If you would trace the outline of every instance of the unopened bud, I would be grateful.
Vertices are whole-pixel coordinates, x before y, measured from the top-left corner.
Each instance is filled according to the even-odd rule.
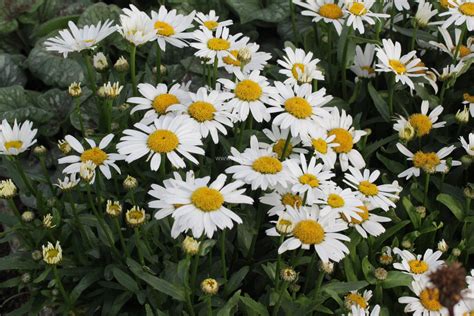
[[[445,252],[449,249],[449,247],[445,240],[443,238],[442,240],[438,242],[437,246],[438,250],[444,253]]]
[[[324,273],[331,274],[334,270],[334,263],[329,261],[327,262],[320,261],[320,270],[326,272]]]
[[[192,237],[188,236],[183,240],[182,244],[182,248],[185,253],[189,255],[194,255],[198,253],[200,245],[200,244],[201,243]]]
[[[42,145],[40,145],[36,146],[33,150],[33,153],[38,156],[39,156],[43,155],[47,153],[47,149],[46,147]]]
[[[452,251],[452,255],[456,257],[459,257],[461,254],[461,250],[458,248],[454,248]]]
[[[80,83],[73,82],[73,83],[69,85],[68,92],[70,96],[74,97],[78,97],[82,94],[81,83],[79,82]]]
[[[293,268],[289,267],[281,269],[280,274],[281,279],[285,281],[290,283],[295,282],[298,278],[298,274]]]
[[[215,279],[211,278],[207,278],[201,282],[201,289],[205,294],[210,295],[216,295],[219,289],[219,285],[217,281]]]
[[[93,65],[96,70],[100,72],[101,72],[105,71],[108,67],[108,62],[106,57],[101,51],[93,56]]]
[[[407,142],[414,138],[416,132],[415,131],[414,127],[408,122],[407,122],[404,127],[399,130],[399,138],[404,141]]]
[[[401,245],[402,245],[403,248],[407,249],[411,249],[413,247],[413,243],[410,240],[406,239],[407,240],[403,240]]]
[[[138,186],[138,182],[137,179],[129,175],[128,175],[124,181],[123,182],[123,187],[127,190],[129,191],[134,189]]]
[[[121,56],[116,62],[114,65],[114,69],[118,72],[128,72],[129,68],[129,65],[127,60],[122,56]]]
[[[385,280],[387,277],[388,273],[386,269],[380,267],[374,270],[374,275],[377,280]]]
[[[25,283],[29,283],[31,280],[31,274],[27,272],[21,275],[21,282],[27,284]]]
[[[415,211],[419,214],[420,218],[425,218],[426,216],[426,208],[423,206],[419,206],[415,208]]]
[[[21,214],[21,219],[25,222],[29,222],[33,221],[34,217],[35,219],[35,214],[31,211],[26,211]]]
[[[468,108],[465,105],[464,108],[461,112],[461,110],[458,110],[455,116],[456,120],[459,124],[467,124],[469,121],[469,116],[470,116]]]
[[[70,153],[72,149],[68,142],[64,140],[59,140],[58,143],[58,147],[61,152],[66,155]]]
[[[38,261],[42,259],[42,252],[39,250],[34,250],[32,253],[32,259],[36,261]]]

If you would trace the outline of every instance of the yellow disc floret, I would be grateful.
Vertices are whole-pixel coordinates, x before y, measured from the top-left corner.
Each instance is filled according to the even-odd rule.
[[[401,75],[406,73],[406,68],[405,64],[398,60],[393,59],[389,60],[389,62],[390,67],[398,74]]]
[[[179,140],[175,133],[168,130],[157,130],[149,135],[147,140],[147,144],[148,148],[157,153],[168,153],[176,149],[179,144]]]
[[[237,98],[244,101],[248,101],[249,102],[258,100],[261,96],[263,91],[259,84],[251,80],[247,79],[245,79],[237,84],[234,92]]]
[[[346,130],[342,128],[334,128],[328,132],[329,137],[330,136],[335,135],[335,140],[334,138],[333,142],[339,144],[339,146],[333,148],[338,153],[347,153],[351,151],[353,147],[353,138],[351,134]]]
[[[302,204],[302,198],[298,195],[290,193],[287,193],[283,194],[281,199],[281,203],[286,206],[286,205],[294,207],[300,207]]]
[[[102,165],[104,161],[108,158],[108,156],[104,151],[97,147],[95,147],[84,151],[80,156],[81,162],[91,161],[97,166]]]
[[[412,159],[413,160],[413,164],[416,168],[420,168],[424,170],[425,172],[432,173],[434,172],[436,167],[440,164],[440,160],[437,154],[433,152],[423,153],[425,152],[419,151],[414,154],[414,155]]]
[[[338,19],[342,17],[343,15],[342,9],[337,5],[332,3],[328,3],[323,5],[319,8],[319,15],[329,19]]]
[[[307,219],[301,221],[295,225],[293,232],[294,237],[298,239],[304,244],[314,245],[315,244],[319,244],[324,241],[325,233],[323,227],[316,221],[311,219]]]
[[[4,146],[7,151],[8,151],[12,148],[18,149],[17,150],[21,148],[23,144],[23,142],[19,140],[14,140],[12,141],[8,141],[4,143]]]
[[[366,14],[367,12],[367,10],[364,4],[359,2],[354,2],[351,6],[349,10],[353,15],[361,16]]]
[[[326,154],[328,149],[328,145],[326,141],[325,140],[321,138],[316,138],[318,139],[312,139],[312,145],[315,151],[316,151],[322,154]]]
[[[159,21],[158,21],[154,23],[154,27],[157,33],[157,34],[168,37],[175,34],[175,31],[173,27],[169,24],[165,22]]]
[[[224,198],[222,194],[218,190],[206,187],[200,187],[193,192],[191,196],[191,202],[199,209],[204,212],[211,212],[220,209],[224,202]]]
[[[309,118],[313,114],[313,110],[311,106],[308,101],[301,97],[294,97],[287,99],[284,104],[285,110],[289,113],[295,117],[299,119],[304,119]]]
[[[291,143],[292,142],[288,142],[285,152],[285,153],[282,157],[284,146],[285,148],[286,139],[279,139],[273,146],[273,152],[275,152],[278,156],[278,157],[286,158],[292,153],[293,147]]]
[[[209,121],[213,119],[214,118],[214,114],[216,111],[215,107],[210,103],[202,101],[198,101],[193,103],[189,106],[188,111],[189,115],[199,122]]]
[[[420,302],[423,306],[426,309],[430,311],[437,311],[441,310],[442,306],[440,302],[439,301],[439,290],[436,288],[427,288],[420,292],[419,296]]]
[[[217,21],[209,20],[204,22],[203,21],[203,25],[210,30],[214,30],[219,24]]]
[[[314,175],[313,174],[305,173],[299,177],[299,182],[304,185],[308,185],[313,188],[316,187],[318,187],[320,183],[319,182],[318,178]]]
[[[461,4],[458,9],[464,15],[470,16],[474,16],[474,3],[470,2],[466,2],[466,3]]]
[[[329,193],[327,200],[327,204],[333,208],[339,208],[344,206],[345,205],[345,201],[344,200],[341,196],[337,194],[331,193],[330,195]]]
[[[162,94],[155,97],[152,103],[152,105],[155,110],[158,114],[162,115],[166,114],[166,112],[169,106],[176,104],[180,103],[179,102],[178,98],[174,95],[173,94],[165,93],[166,94]]]
[[[230,48],[230,42],[224,39],[218,38],[211,38],[207,43],[207,47],[212,50],[216,51],[220,51],[227,50]]]
[[[415,274],[422,274],[428,271],[429,266],[428,265],[425,261],[421,260],[411,260],[408,262],[410,269],[410,271]]]
[[[277,159],[273,157],[269,156],[263,156],[259,158],[258,158],[253,162],[252,167],[254,170],[260,173],[265,174],[275,174],[281,171],[283,167],[281,162]]]
[[[349,293],[345,298],[346,304],[349,305],[358,305],[360,308],[365,309],[367,308],[368,304],[364,297],[359,294],[356,292],[352,293]]]
[[[413,114],[409,117],[409,121],[412,126],[415,130],[416,131],[416,135],[419,137],[427,135],[431,131],[432,127],[432,122],[428,116],[420,113],[415,113],[417,114]]]
[[[368,181],[364,180],[359,183],[358,190],[362,193],[367,196],[373,196],[377,195],[379,191],[377,186],[374,184]]]

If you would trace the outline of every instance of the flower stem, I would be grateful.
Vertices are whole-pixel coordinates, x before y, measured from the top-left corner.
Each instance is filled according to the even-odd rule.
[[[13,199],[9,198],[10,199],[7,199],[9,205],[14,214],[17,216],[20,221],[21,221],[21,215]]]
[[[123,235],[121,229],[120,224],[117,217],[114,217],[113,222],[114,220],[114,224],[119,236],[120,241],[122,248],[128,258],[130,255],[128,249],[126,246]]]
[[[316,282],[314,290],[314,299],[317,299],[319,294],[322,283],[324,279],[325,272],[324,271],[320,271],[316,280]]]
[[[157,42],[156,57],[156,78],[157,84],[160,83],[161,83],[161,56],[161,50],[159,45]]]
[[[133,94],[133,96],[137,96],[138,94],[137,88],[136,69],[136,51],[137,49],[135,45],[132,45],[130,51],[130,72],[132,84]]]
[[[284,282],[284,286],[282,286],[279,292],[278,291],[279,295],[278,300],[273,310],[272,315],[274,316],[278,315],[278,312],[280,308],[282,301],[283,294],[287,287],[288,287],[288,283],[286,282]]]
[[[283,161],[286,156],[286,152],[288,148],[289,144],[291,140],[291,133],[289,130],[287,138],[284,145],[280,158],[281,161]]]
[[[442,105],[443,105],[444,99],[446,88],[446,81],[443,81],[440,93],[440,100],[439,104]]]
[[[18,171],[23,182],[27,188],[30,194],[38,198],[37,195],[38,195],[36,190],[35,190],[24,172],[24,171],[21,165],[20,164],[19,160],[12,156],[12,158],[11,158],[14,163],[16,168]]]
[[[87,53],[83,53],[83,57],[85,61],[87,72],[89,87],[92,91],[94,96],[96,95],[97,89],[96,80],[96,76],[95,71],[92,65],[91,58]]]
[[[467,24],[465,23],[464,22],[462,30],[461,35],[457,44],[456,43],[456,48],[453,56],[452,63],[454,64],[456,62],[460,48],[464,39],[465,35],[467,31]]]
[[[190,269],[188,267],[185,277],[185,282],[186,284],[185,289],[186,303],[188,311],[191,316],[194,316],[195,314],[193,306],[191,299],[191,295],[192,291],[189,275],[189,271]],[[190,258],[190,255],[187,255],[186,258],[189,264]]]
[[[135,236],[135,240],[137,251],[139,258],[139,260],[142,266],[145,265],[144,258],[139,246],[140,236],[140,231],[138,227],[136,227],[134,228]]]
[[[415,25],[413,29],[411,41],[410,47],[410,51],[413,51],[415,48],[416,39],[418,27],[418,23],[415,23]]]
[[[48,171],[46,165],[45,160],[43,155],[42,154],[39,158],[42,170],[44,174],[45,178],[47,181],[47,182],[52,194],[54,195],[54,187],[51,181],[51,179],[48,173]]]
[[[212,308],[211,299],[211,295],[207,295],[206,298],[207,312],[207,316],[212,316]]]
[[[293,0],[289,0],[290,12],[291,23],[292,31],[295,43],[298,43],[298,34],[296,30],[296,26],[295,11],[294,7]]]
[[[89,247],[92,247],[92,243],[89,238],[89,237],[85,231],[83,226],[79,218],[75,204],[75,203],[73,200],[72,194],[69,190],[67,193],[67,197],[72,209],[74,218],[77,223],[78,227],[81,232],[85,237]]]
[[[393,74],[389,74],[390,77],[389,82],[389,91],[388,99],[389,115],[392,116],[393,114],[393,101],[395,82],[395,75]]]
[[[223,277],[226,284],[227,282],[227,275],[226,256],[225,248],[226,236],[226,231],[224,228],[220,236],[220,244],[221,258],[221,262]]]
[[[55,277],[56,283],[57,284],[62,295],[66,304],[66,310],[68,311],[70,308],[70,301],[69,297],[66,292],[61,281],[56,265],[53,265],[53,272]]]
[[[348,27],[346,39],[343,50],[342,59],[341,69],[342,79],[342,91],[343,99],[346,100],[347,98],[347,76],[346,72],[347,62],[347,52],[348,48],[349,38],[352,33],[352,27]]]
[[[427,202],[428,198],[428,191],[429,187],[430,175],[429,173],[425,172],[425,178],[424,195],[424,206],[426,207]]]
[[[214,59],[213,70],[213,75],[212,88],[215,89],[216,87],[218,72],[218,62],[217,55]]]
[[[85,134],[85,132],[83,120],[80,105],[80,101],[78,97],[75,97],[74,100],[75,100],[75,104],[76,112],[78,116],[79,120],[80,128],[82,136],[86,135]]]
[[[306,273],[307,277],[305,281],[303,289],[303,293],[306,292],[307,289],[309,285],[313,278],[313,272],[315,268],[316,259],[317,255],[315,251],[311,257],[310,263],[308,264],[308,268]]]
[[[281,267],[282,255],[279,253],[277,257],[277,261],[275,271],[275,280],[274,278],[275,284],[275,289],[278,291],[280,279],[280,271]],[[279,248],[283,242],[284,238],[284,235],[280,235],[279,242]]]

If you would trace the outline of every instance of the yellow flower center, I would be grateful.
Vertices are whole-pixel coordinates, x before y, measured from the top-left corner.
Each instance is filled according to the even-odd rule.
[[[169,106],[176,104],[180,103],[179,102],[178,98],[174,95],[173,94],[165,93],[166,94],[162,94],[155,97],[152,103],[152,105],[155,110],[158,114],[162,115],[166,114],[166,112]]]
[[[343,220],[344,220],[349,223],[349,222],[353,224],[360,224],[369,219],[369,211],[367,207],[365,206],[361,206],[357,207],[362,211],[360,211],[355,212],[362,218],[360,220],[352,217],[351,216],[350,220],[343,214],[341,214]]]
[[[411,260],[408,262],[410,269],[410,271],[415,274],[422,274],[428,271],[429,266],[428,265],[425,261],[421,260]]]
[[[300,63],[295,63],[294,65],[293,63],[292,69],[291,71],[294,78],[297,79],[299,78],[299,74],[297,73],[301,73],[300,74],[304,72],[305,68],[304,64]]]
[[[199,122],[209,121],[213,119],[214,118],[214,114],[216,111],[215,107],[210,103],[202,101],[198,101],[193,103],[189,106],[188,111],[189,115]]]
[[[373,67],[369,66],[361,66],[362,71],[363,70],[365,70],[370,74],[376,73],[375,72],[375,71]]]
[[[148,148],[157,153],[168,153],[176,149],[179,144],[179,140],[175,133],[168,130],[157,130],[149,135],[147,140],[147,144]]]
[[[275,174],[281,171],[282,169],[282,163],[277,159],[273,157],[267,156],[262,156],[254,161],[252,165],[252,168],[256,171],[263,174]]]
[[[453,6],[450,2],[449,4],[449,0],[440,0],[439,2],[442,7],[447,8],[453,7]]]
[[[315,175],[306,173],[299,177],[299,182],[304,185],[308,185],[313,188],[316,187],[318,187],[320,183],[319,182],[318,178]]]
[[[241,100],[246,101],[254,101],[258,100],[261,96],[263,91],[259,84],[251,80],[247,79],[245,79],[237,84],[234,92],[237,97]]]
[[[329,3],[322,5],[319,10],[319,15],[329,19],[337,19],[342,18],[343,14],[342,10],[338,5],[330,3]]]
[[[464,15],[470,16],[474,16],[474,3],[470,2],[466,3],[464,3],[459,6],[459,11]]]
[[[370,182],[365,180],[360,182],[358,188],[360,192],[367,196],[373,196],[377,195],[379,191],[377,186]]]
[[[442,306],[440,302],[439,301],[439,290],[435,288],[432,289],[428,288],[420,292],[419,296],[420,302],[423,306],[426,309],[430,311],[437,311],[441,310]]]
[[[418,137],[420,137],[429,134],[429,133],[432,128],[432,123],[429,117],[426,115],[419,113],[415,113],[417,114],[413,114],[409,117],[409,121],[412,126],[415,130]]]
[[[345,205],[345,201],[344,200],[341,196],[337,194],[332,193],[328,196],[327,200],[327,204],[333,208],[339,208],[344,206]]]
[[[470,95],[469,93],[464,93],[463,95],[464,101],[466,101],[470,103],[474,103],[474,95]]]
[[[285,151],[285,153],[283,157],[282,156],[283,151],[285,143],[286,143],[286,139],[279,139],[273,146],[273,152],[275,152],[278,156],[279,157],[286,158],[292,153],[293,147],[291,143],[292,142],[289,142]]]
[[[299,119],[305,119],[309,117],[313,114],[313,110],[311,106],[308,101],[301,97],[293,97],[288,99],[287,99],[284,104],[286,111],[295,117]]]
[[[238,67],[242,66],[241,65],[241,61],[238,60],[238,50],[231,50],[229,53],[231,54],[222,58],[222,59],[224,63],[230,65]]]
[[[474,310],[468,312],[466,312],[462,315],[464,316],[474,316]]]
[[[4,143],[4,146],[7,151],[8,151],[12,148],[18,149],[17,150],[21,148],[23,144],[23,142],[19,140],[15,140],[13,141],[9,141]]]
[[[398,74],[400,75],[406,73],[406,66],[401,61],[393,59],[390,59],[389,62],[390,67]]]
[[[335,128],[331,130],[330,130],[328,134],[330,136],[335,135],[335,140],[334,138],[333,142],[339,144],[339,146],[333,148],[338,153],[347,153],[351,151],[353,147],[353,138],[351,134],[346,130],[342,128]]]
[[[90,149],[86,150],[81,154],[80,158],[82,162],[91,161],[97,166],[102,165],[104,161],[108,158],[108,156],[104,151],[97,147],[95,147]]]
[[[217,21],[209,20],[204,22],[203,21],[203,25],[210,30],[214,30],[219,24]]]
[[[55,248],[51,248],[46,251],[46,255],[45,257],[46,261],[51,261],[49,260],[54,259],[59,255],[59,251]]]
[[[435,152],[431,152],[425,153],[421,151],[419,151],[414,154],[413,159],[413,164],[416,168],[420,168],[430,173],[434,172],[435,168],[440,164],[440,160],[436,153]]]
[[[154,23],[154,27],[157,33],[157,34],[168,37],[175,34],[175,31],[173,27],[169,24],[165,22],[159,21],[158,21]]]
[[[368,304],[364,297],[357,293],[349,293],[345,298],[346,302],[347,302],[351,305],[358,305],[360,308],[365,309],[367,308]]]
[[[349,10],[353,15],[361,16],[366,14],[367,13],[367,9],[366,9],[364,4],[359,2],[354,2],[356,3],[353,3]]]
[[[193,192],[191,196],[191,202],[199,209],[204,212],[211,212],[217,210],[222,206],[224,202],[224,198],[222,194],[217,190],[211,188],[205,187],[200,187]]]
[[[209,40],[208,39],[207,45],[209,49],[216,51],[221,51],[226,50],[230,48],[230,42],[224,39],[218,38],[213,38]]]
[[[472,53],[470,49],[469,47],[468,49],[468,47],[464,45],[460,45],[459,52],[459,56],[462,58],[467,56]]]
[[[87,39],[82,41],[84,41],[84,43],[90,44],[95,42],[95,40],[93,39]]]
[[[127,216],[129,220],[129,221],[133,221],[135,223],[139,222],[140,220],[144,218],[144,213],[139,210],[135,209],[134,209],[127,212]]]
[[[315,244],[319,244],[324,241],[325,233],[323,227],[316,221],[311,219],[307,219],[299,222],[295,227],[293,231],[293,235],[300,240],[303,244],[307,244],[311,245]]]
[[[314,149],[320,153],[325,154],[327,153],[328,146],[326,141],[324,139],[320,138],[316,139],[312,139],[312,145]]]
[[[282,205],[286,205],[294,207],[300,207],[302,204],[302,198],[298,195],[290,193],[286,193],[282,196],[281,201]]]

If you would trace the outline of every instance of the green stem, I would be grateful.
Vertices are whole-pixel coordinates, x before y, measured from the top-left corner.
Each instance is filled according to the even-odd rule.
[[[307,276],[305,281],[303,289],[303,293],[305,293],[309,285],[313,278],[313,272],[315,268],[315,266],[317,254],[315,251],[311,257],[310,263],[308,265],[308,269],[306,273]]]
[[[316,280],[316,282],[314,290],[314,299],[317,299],[319,294],[322,283],[324,279],[325,272],[324,271],[320,271]]]
[[[103,110],[104,114],[105,131],[106,133],[110,133],[111,132],[112,120],[112,109],[113,99],[109,98],[106,98],[105,101],[105,106]]]
[[[342,78],[342,91],[343,99],[346,100],[347,98],[347,75],[346,71],[347,63],[347,57],[348,45],[350,36],[352,33],[352,27],[348,27],[346,40],[344,44],[342,58],[341,70]]]
[[[42,170],[47,181],[47,182],[52,194],[54,195],[55,190],[48,172],[46,165],[45,160],[43,155],[42,154],[39,158]]]
[[[7,199],[9,205],[14,214],[17,216],[20,221],[21,221],[21,215],[14,201],[10,198],[11,199]]]
[[[256,209],[257,214],[256,223],[256,232],[252,240],[247,257],[252,258],[254,254],[255,250],[256,244],[261,226],[264,218],[265,212],[260,208],[261,203],[258,203],[257,210]],[[254,196],[259,197],[260,195],[261,190],[258,190],[256,195]]]
[[[82,136],[86,135],[85,134],[85,132],[83,120],[80,105],[80,99],[77,97],[75,97],[74,100],[75,100],[75,104],[76,112],[78,116],[79,120],[80,128]]]
[[[223,277],[226,284],[227,282],[227,275],[226,256],[225,248],[226,236],[226,231],[224,228],[220,236],[220,244],[221,258],[221,262]]]
[[[392,36],[393,32],[394,19],[395,13],[395,0],[392,0],[392,4],[390,14],[390,33]]]
[[[278,312],[280,308],[282,302],[283,294],[287,287],[288,287],[288,283],[286,282],[284,282],[284,287],[283,285],[278,293],[279,295],[278,300],[273,310],[272,315],[274,316],[278,315]]]
[[[211,299],[211,295],[207,295],[206,298],[207,312],[207,316],[212,316],[212,308]]]
[[[275,284],[275,288],[277,291],[279,287],[280,277],[280,272],[282,259],[282,255],[279,253],[277,257],[277,261],[275,271],[275,280],[274,278]],[[279,241],[279,245],[278,249],[280,247],[284,240],[285,235],[280,235]]]
[[[69,297],[66,292],[61,281],[56,265],[53,265],[53,272],[55,277],[56,283],[57,284],[62,295],[66,304],[66,310],[69,311],[70,307],[70,301]]]
[[[440,93],[440,103],[438,104],[443,105],[444,99],[446,88],[446,81],[443,81]]]
[[[391,117],[393,114],[393,101],[395,82],[395,74],[389,74],[390,77],[389,82],[389,88],[388,101],[389,113]]]
[[[190,289],[192,293],[192,290],[190,286],[189,269],[189,267],[186,272],[185,278],[185,282],[186,284],[185,289],[186,303],[188,311],[191,316],[194,316],[195,314],[193,306],[191,299],[191,296]],[[187,254],[186,259],[188,262],[188,264],[190,260],[190,256],[188,255]]]
[[[377,280],[376,282],[375,293],[375,302],[377,302],[379,304],[383,303],[382,302],[383,297],[383,293],[382,282]]]
[[[415,26],[413,27],[412,38],[411,37],[410,51],[413,51],[415,48],[416,39],[418,27],[418,23],[415,23]]]
[[[218,74],[218,62],[217,55],[214,59],[213,70],[213,75],[212,88],[215,89],[216,87],[217,78]]]
[[[136,51],[137,49],[135,45],[132,45],[130,49],[130,72],[132,84],[133,94],[133,96],[137,96],[138,94],[137,88],[136,69]]]
[[[130,255],[127,247],[126,246],[123,235],[120,225],[120,224],[117,217],[114,217],[113,222],[114,220],[114,224],[119,236],[120,241],[122,248],[125,253],[127,257],[130,257]]]
[[[291,133],[292,132],[288,131],[288,135],[286,140],[281,154],[280,159],[282,161],[283,161],[285,157],[286,159],[286,152],[290,143],[291,139]]]
[[[156,57],[156,75],[157,85],[159,82],[160,84],[162,79],[161,76],[161,50],[159,45],[157,42]]]
[[[296,29],[295,8],[294,10],[294,7],[293,0],[289,0],[290,12],[291,23],[292,31],[295,43],[299,43],[298,36]]]
[[[15,166],[18,171],[23,182],[27,188],[30,194],[38,198],[38,194],[36,190],[35,190],[24,172],[23,168],[20,164],[19,160],[16,159],[16,157],[12,156],[12,158],[11,158],[15,165]]]
[[[83,53],[83,57],[86,65],[88,79],[89,87],[92,91],[94,96],[95,96],[97,91],[96,78],[96,74],[91,61],[91,55],[90,57],[87,53]]]
[[[145,265],[144,258],[139,246],[140,236],[140,231],[138,227],[136,227],[134,228],[135,236],[135,240],[137,251],[141,265]]]
[[[427,206],[428,194],[429,185],[430,177],[430,173],[425,172],[425,178],[424,195],[424,204],[425,208]]]
[[[452,61],[453,65],[456,62],[460,48],[463,42],[465,35],[467,31],[467,24],[465,23],[464,22],[462,30],[461,35],[457,44],[456,45],[455,53],[454,53]]]
[[[166,165],[165,167],[166,160],[166,156],[165,154],[161,154],[161,162],[159,168],[161,179],[163,181],[165,180],[166,172]]]
[[[237,148],[240,150],[242,150],[242,146],[244,130],[245,130],[246,121],[242,121],[241,123],[241,127],[240,127],[238,143]]]
[[[73,200],[72,194],[71,191],[67,191],[67,197],[72,209],[74,218],[77,223],[78,227],[81,232],[85,237],[89,247],[92,247],[92,243],[89,238],[89,237],[85,231],[85,230],[79,218],[75,204],[75,203]]]

